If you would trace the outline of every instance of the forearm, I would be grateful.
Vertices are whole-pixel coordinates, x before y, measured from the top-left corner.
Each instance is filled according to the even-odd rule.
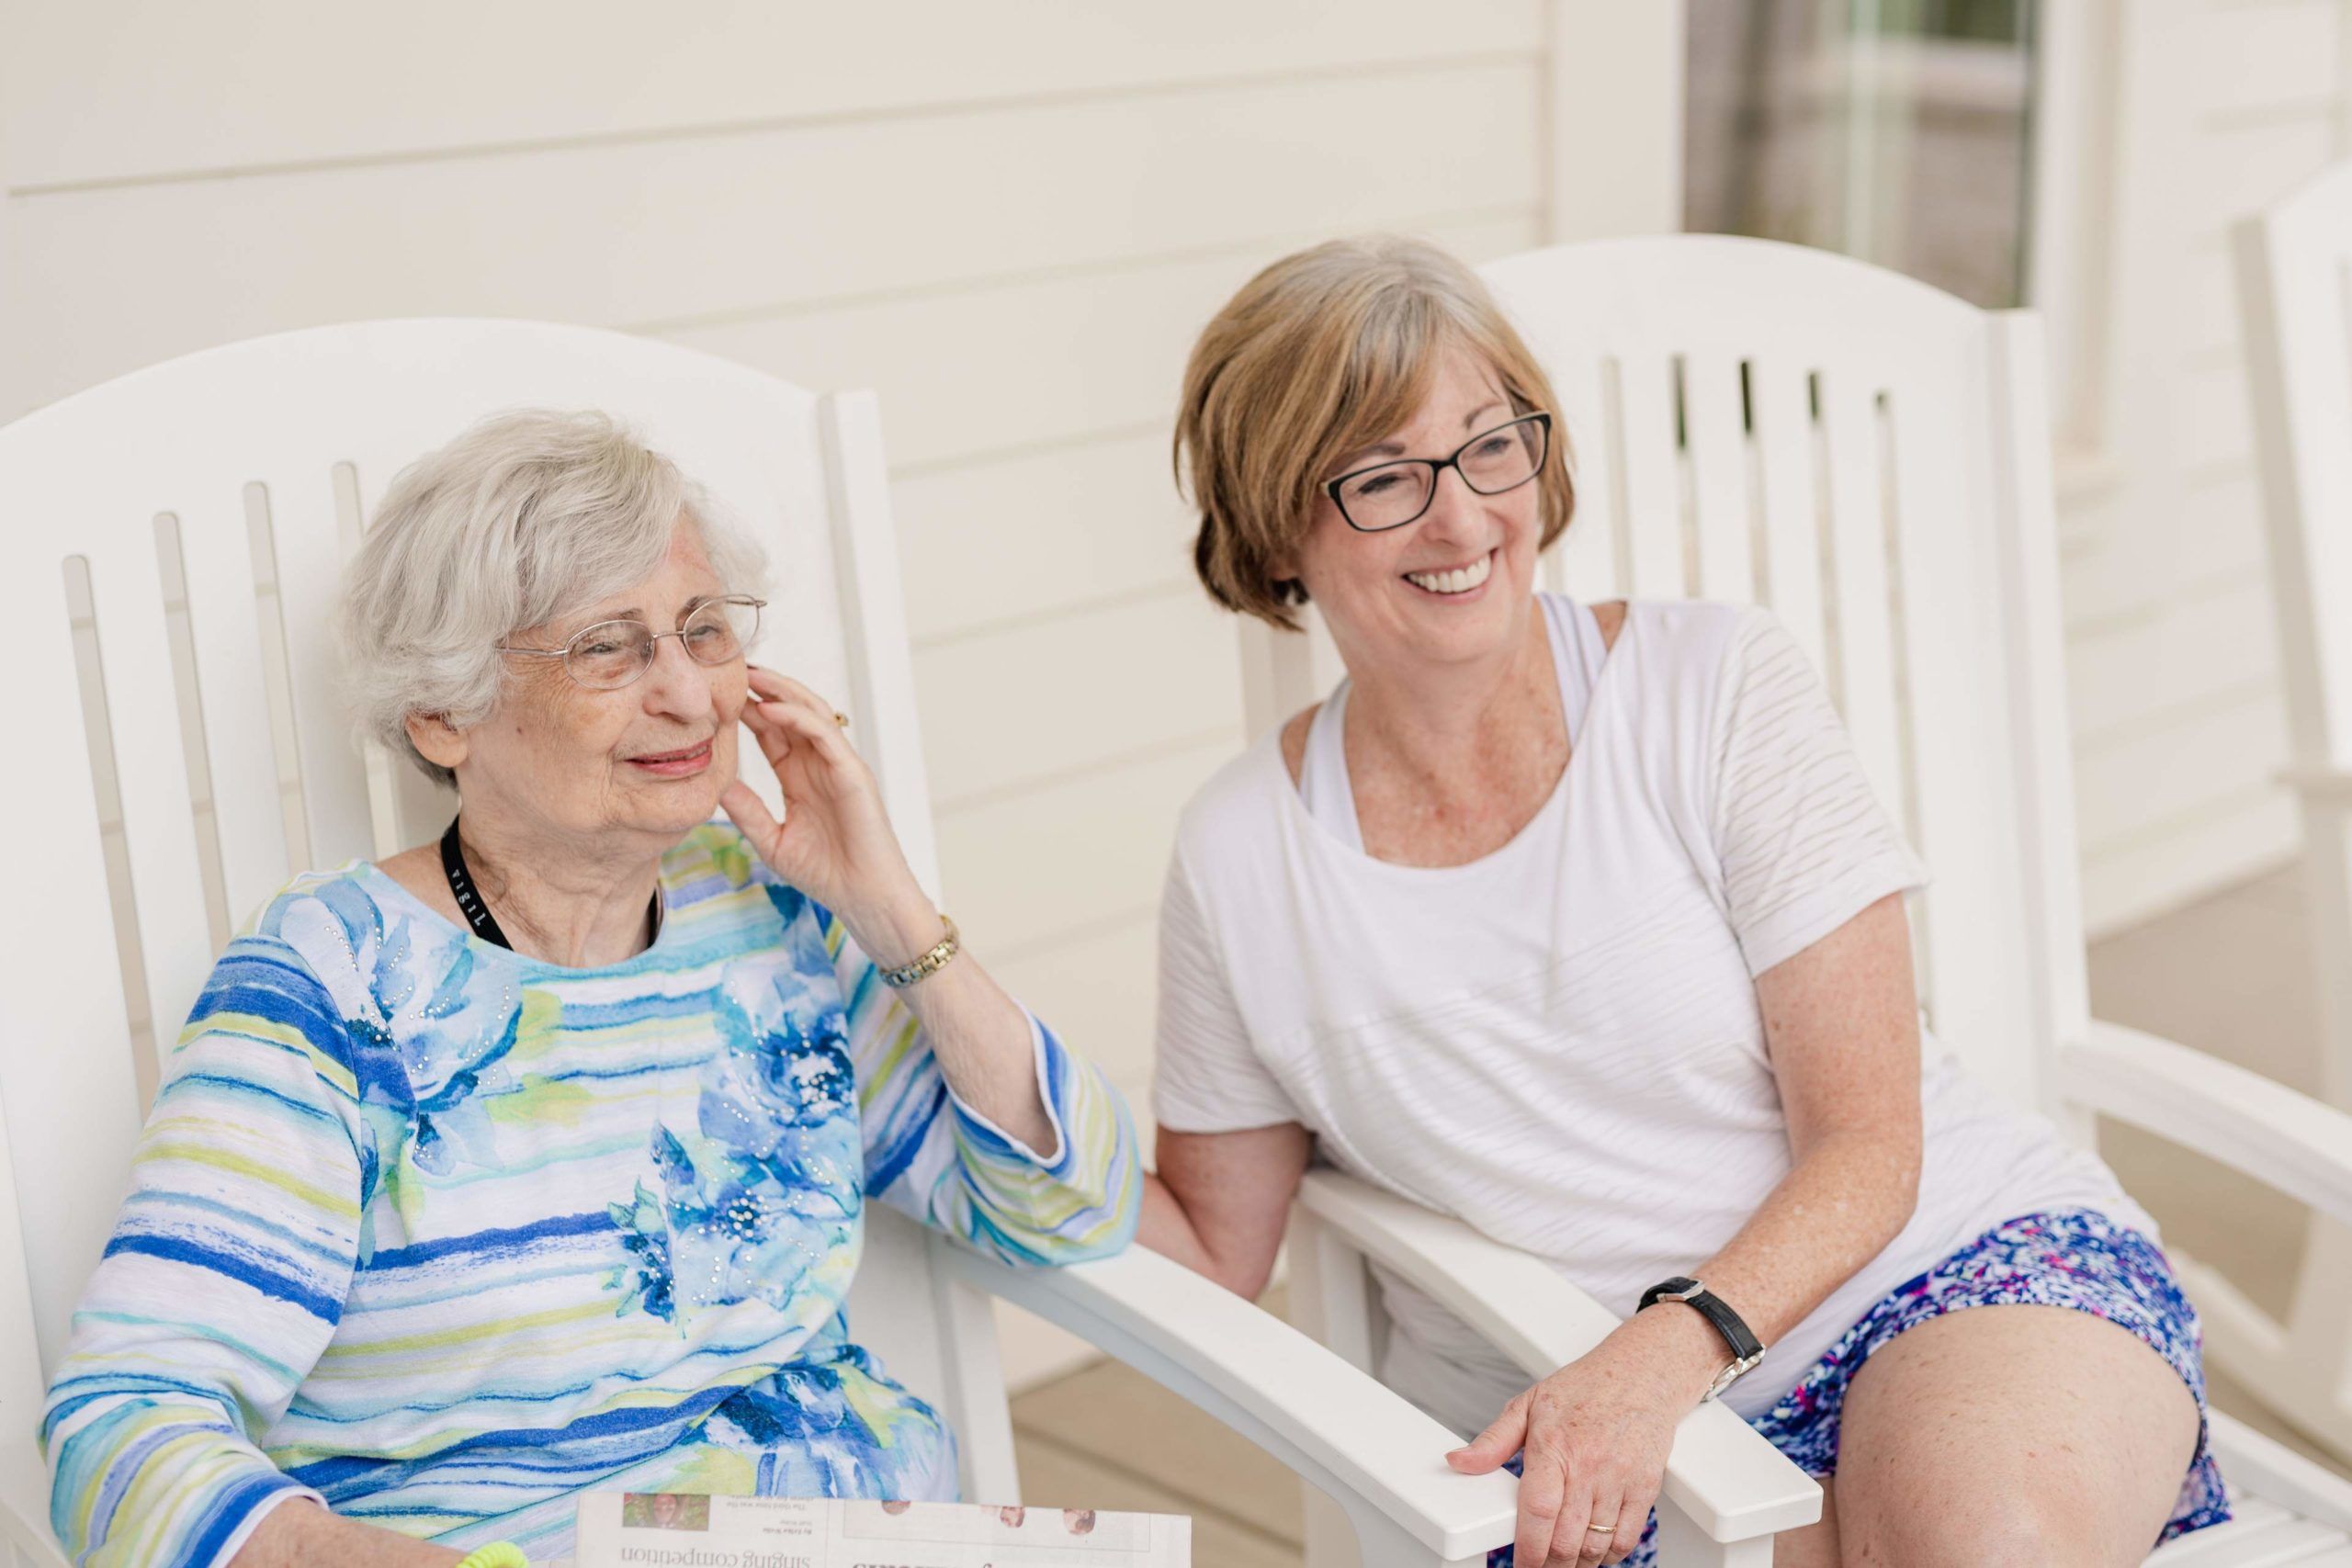
[[[446,1568],[463,1560],[464,1553],[339,1517],[307,1498],[294,1498],[274,1507],[266,1515],[231,1562],[230,1568],[316,1568],[317,1564],[333,1563],[341,1568]]]
[[[1055,1128],[1037,1085],[1035,1040],[1029,1017],[968,952],[961,952],[944,967],[897,993],[921,1026],[946,1082],[958,1100],[1032,1150],[1050,1159],[1057,1156]],[[944,920],[927,899],[910,898],[891,908],[843,919],[856,942],[878,966],[890,967],[907,964],[939,942],[944,933]]]
[[[1177,1195],[1155,1174],[1147,1173],[1136,1239],[1139,1244],[1233,1290],[1238,1287],[1227,1279]]]
[[[1303,1125],[1292,1122],[1222,1133],[1194,1134],[1159,1129],[1157,1173],[1147,1176],[1138,1240],[1239,1295],[1254,1300],[1266,1287],[1313,1143]]]
[[[1919,1150],[1915,1135],[1852,1132],[1825,1134],[1809,1148],[1728,1244],[1691,1269],[1712,1292],[1733,1307],[1767,1348],[1775,1343],[1888,1245],[1908,1222],[1916,1201]],[[1629,1321],[1625,1330],[1672,1347],[1702,1391],[1728,1358],[1722,1340],[1695,1311],[1652,1309]]]

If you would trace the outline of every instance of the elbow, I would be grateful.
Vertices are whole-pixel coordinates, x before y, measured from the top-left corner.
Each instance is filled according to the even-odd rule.
[[[1923,1154],[1920,1138],[1916,1134],[1902,1140],[1888,1151],[1886,1174],[1883,1185],[1885,1211],[1882,1246],[1891,1244],[1910,1222],[1917,1210],[1923,1163]]]
[[[1247,1301],[1255,1302],[1263,1294],[1271,1281],[1273,1270],[1273,1260],[1271,1257],[1261,1260],[1240,1261],[1216,1260],[1209,1277],[1226,1289]]]

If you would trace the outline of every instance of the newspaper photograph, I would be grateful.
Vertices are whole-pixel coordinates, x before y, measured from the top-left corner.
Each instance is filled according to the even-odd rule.
[[[575,1568],[1191,1568],[1191,1520],[1187,1517],[1058,1507],[606,1492],[584,1495],[579,1506]]]

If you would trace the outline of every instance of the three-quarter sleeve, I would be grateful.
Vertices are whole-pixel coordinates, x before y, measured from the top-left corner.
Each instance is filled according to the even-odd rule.
[[[1170,861],[1163,891],[1159,934],[1159,977],[1153,1108],[1158,1125],[1181,1133],[1218,1133],[1277,1125],[1304,1120],[1288,1093],[1264,1064],[1252,1044],[1181,851]]]
[[[1802,649],[1770,612],[1756,609],[1743,617],[1729,654],[1717,716],[1710,812],[1725,909],[1751,975],[1759,975],[1833,932],[1880,898],[1926,884],[1927,872],[1871,787],[1826,687]]]
[[[266,1509],[292,1495],[319,1497],[278,1471],[257,1445],[325,1348],[340,1318],[356,1262],[367,1162],[345,1025],[322,986],[291,948],[272,937],[241,937],[218,963],[182,1035],[135,1155],[129,1196],[74,1318],[69,1345],[49,1393],[40,1432],[52,1477],[51,1525],[74,1562],[118,1568],[214,1568],[232,1558]]]
[[[1124,1099],[1095,1066],[1067,1049],[1046,1024],[1023,1010],[1031,1035],[1030,1064],[1054,1136],[1049,1149],[1034,1150],[962,1100],[948,1085],[918,1020],[835,917],[811,904],[842,997],[849,1053],[854,1065],[869,1195],[1010,1261],[1061,1265],[1107,1256],[1125,1248],[1135,1232],[1143,1190],[1136,1136]]]

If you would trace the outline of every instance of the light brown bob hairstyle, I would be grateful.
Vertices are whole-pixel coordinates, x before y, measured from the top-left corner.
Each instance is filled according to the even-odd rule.
[[[1330,241],[1276,261],[1247,282],[1204,330],[1188,362],[1173,445],[1178,480],[1202,514],[1193,557],[1200,580],[1218,604],[1287,629],[1299,629],[1293,607],[1307,600],[1303,583],[1276,574],[1272,562],[1295,552],[1310,526],[1319,488],[1341,459],[1386,438],[1413,416],[1426,398],[1446,350],[1463,348],[1495,369],[1516,412],[1552,411],[1555,427],[1538,485],[1543,547],[1555,540],[1572,519],[1575,498],[1556,400],[1541,367],[1475,272],[1437,246],[1410,238],[1374,235]]]

